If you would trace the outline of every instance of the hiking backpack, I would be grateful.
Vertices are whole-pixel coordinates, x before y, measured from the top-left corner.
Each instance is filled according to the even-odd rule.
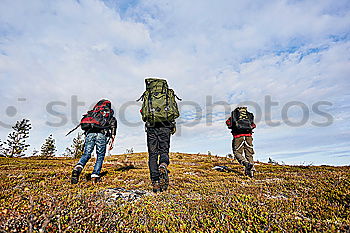
[[[110,127],[109,123],[112,118],[114,114],[114,112],[112,108],[111,107],[111,102],[105,99],[101,100],[95,105],[93,109],[84,114],[81,120],[79,125],[78,125],[66,135],[66,136],[73,132],[75,130],[81,125],[81,129],[87,132],[92,129],[105,129]]]
[[[175,94],[173,90],[169,88],[166,80],[154,78],[149,78],[145,80],[146,90],[143,94],[138,101],[141,100],[143,101],[142,107],[140,111],[142,116],[142,120],[151,124],[159,122],[172,122],[179,117],[179,113],[178,106],[175,99],[181,100]]]
[[[114,112],[111,108],[111,102],[107,100],[100,100],[94,107],[94,108],[86,113],[81,120],[80,124],[81,128],[85,131],[94,128],[100,128],[102,129],[110,127],[109,123],[111,119],[113,116]]]
[[[237,107],[231,114],[231,129],[235,128],[236,129],[244,131],[251,130],[252,130],[252,126],[253,120],[251,116],[252,114],[249,112],[248,112],[246,107]]]

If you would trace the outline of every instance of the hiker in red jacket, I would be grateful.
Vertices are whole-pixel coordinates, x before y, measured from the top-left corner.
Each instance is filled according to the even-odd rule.
[[[256,126],[254,122],[254,115],[247,111],[247,107],[238,107],[231,113],[231,117],[227,119],[226,124],[231,131],[233,137],[232,144],[233,154],[240,164],[244,165],[245,169],[245,175],[249,176],[249,177],[253,178],[253,172],[255,171],[253,158],[254,152],[253,147],[253,143],[252,145],[253,140],[252,136],[253,130]],[[244,151],[244,156],[242,155]]]

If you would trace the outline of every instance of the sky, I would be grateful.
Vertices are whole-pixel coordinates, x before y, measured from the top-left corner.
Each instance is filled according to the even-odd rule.
[[[266,162],[270,158],[281,163],[303,165],[350,165],[350,79],[350,2],[346,0],[268,0],[264,1],[236,0],[64,0],[57,1],[37,0],[26,1],[15,0],[0,0],[0,139],[4,142],[15,122],[24,118],[30,119],[32,126],[28,142],[31,146],[25,154],[30,155],[34,149],[39,150],[45,139],[52,134],[56,141],[58,155],[62,155],[79,130],[66,137],[66,133],[77,125],[82,115],[102,97],[112,101],[118,121],[118,129],[115,147],[110,154],[120,154],[133,147],[135,152],[147,151],[145,134],[139,111],[141,103],[136,101],[145,89],[144,78],[149,77],[160,77],[166,79],[169,85],[183,101],[179,102],[181,116],[177,121],[177,133],[171,138],[171,152],[208,153],[221,156],[231,153],[231,135],[225,124],[231,110],[240,105],[247,105],[249,110],[255,114],[257,127],[254,133],[255,160]]]

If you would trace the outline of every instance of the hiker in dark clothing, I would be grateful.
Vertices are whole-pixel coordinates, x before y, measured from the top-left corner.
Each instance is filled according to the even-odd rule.
[[[167,122],[163,122],[153,125],[148,125],[146,122],[147,143],[149,158],[148,162],[150,171],[150,177],[152,182],[153,188],[155,192],[168,190],[167,189],[169,182],[167,166],[170,164],[169,154],[170,144],[170,137],[172,132],[174,132],[175,126],[173,123]]]
[[[254,115],[247,111],[247,107],[238,107],[231,113],[231,117],[227,119],[226,124],[231,131],[233,136],[232,145],[233,153],[235,157],[241,165],[244,165],[245,169],[245,175],[249,176],[249,177],[253,178],[253,173],[255,170],[253,157],[254,153],[253,144],[253,139],[252,135],[253,133],[253,129],[257,127],[254,122]]]
[[[174,134],[176,130],[175,124],[175,120],[179,115],[178,108],[175,99],[176,96],[171,88],[169,90],[166,80],[154,78],[149,78],[145,80],[146,82],[146,90],[141,97],[143,103],[141,111],[143,121],[147,122],[145,125],[147,136],[147,142],[149,157],[149,161],[148,161],[150,172],[150,176],[152,183],[153,191],[158,192],[167,190],[169,183],[168,169],[167,168],[170,162],[169,157],[170,140],[171,134]]]
[[[78,183],[79,177],[84,167],[91,157],[91,155],[96,145],[96,152],[97,156],[93,172],[92,171],[91,178],[93,183],[100,181],[100,174],[106,151],[108,142],[109,142],[109,150],[113,149],[117,126],[117,119],[113,116],[114,112],[111,106],[111,102],[103,99],[98,102],[95,106],[93,110],[89,111],[82,119],[80,125],[85,131],[85,136],[84,152],[78,163],[77,163],[72,172],[71,183],[74,184]]]

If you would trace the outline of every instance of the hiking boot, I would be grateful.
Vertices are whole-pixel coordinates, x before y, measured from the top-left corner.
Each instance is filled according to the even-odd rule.
[[[254,174],[253,167],[254,165],[253,164],[248,162],[248,163],[245,164],[245,175],[246,175],[251,178],[253,178],[253,172]]]
[[[77,184],[79,180],[79,175],[80,175],[82,171],[82,167],[80,166],[75,166],[73,169],[71,179],[71,184]]]
[[[160,184],[159,181],[152,181],[152,190],[154,193],[161,192]]]
[[[99,175],[93,174],[91,176],[91,180],[93,184],[95,184],[101,181],[101,177]]]
[[[95,184],[99,182],[101,182],[101,178],[99,177],[92,177],[91,180],[93,184]]]
[[[168,188],[169,182],[169,178],[168,174],[169,172],[167,168],[167,165],[164,163],[163,163],[159,166],[160,178],[160,185],[161,191],[166,191]]]

